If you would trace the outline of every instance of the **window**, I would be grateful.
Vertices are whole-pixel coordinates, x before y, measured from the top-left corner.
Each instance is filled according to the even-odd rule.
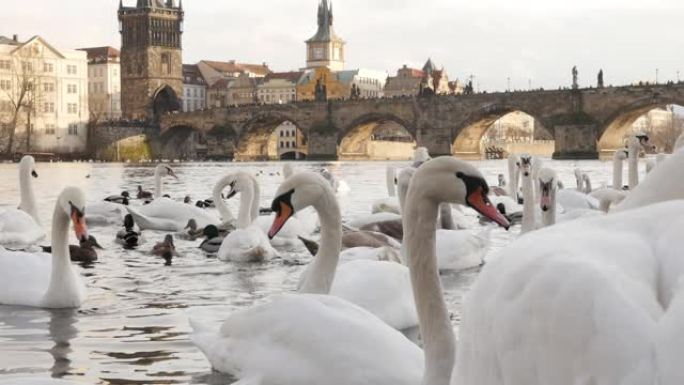
[[[10,90],[12,86],[12,84],[10,80],[0,80],[0,90]]]
[[[290,148],[290,142],[286,142],[286,148]]]
[[[117,68],[114,68],[113,71],[113,76],[116,77],[119,75],[119,72]]]
[[[54,83],[46,82],[48,83],[43,83],[44,87],[44,92],[49,93],[54,92],[55,87]]]
[[[32,72],[33,68],[33,66],[31,62],[23,61],[22,64],[22,71],[25,72]]]
[[[68,84],[67,87],[67,93],[70,94],[76,94],[77,92],[77,88],[76,84]]]
[[[45,134],[48,135],[55,135],[55,125],[53,124],[46,124],[45,130]]]
[[[45,102],[44,105],[44,112],[47,113],[54,113],[54,109],[55,107],[53,102]]]
[[[76,114],[78,111],[78,104],[74,103],[68,103],[67,106],[67,112],[70,114]]]
[[[75,65],[67,65],[67,74],[72,75],[76,75],[77,73],[77,66]]]
[[[10,70],[11,68],[11,62],[8,60],[0,60],[0,70]]]
[[[44,63],[44,67],[43,71],[47,73],[51,73],[54,72],[54,65],[51,63]]]
[[[186,89],[186,96],[189,97],[191,96],[191,91],[188,87],[188,89]]]
[[[68,135],[78,135],[78,124],[69,124],[68,131]]]

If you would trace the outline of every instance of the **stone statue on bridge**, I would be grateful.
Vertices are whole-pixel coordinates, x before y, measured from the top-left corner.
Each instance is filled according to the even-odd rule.
[[[578,83],[578,71],[576,66],[573,66],[572,71],[573,81],[572,85],[572,89],[577,89],[579,88]]]
[[[320,78],[316,81],[315,90],[315,101],[327,101],[327,87],[321,82],[321,78]]]
[[[602,69],[600,69],[597,79],[597,87],[600,88],[604,88],[604,74]]]

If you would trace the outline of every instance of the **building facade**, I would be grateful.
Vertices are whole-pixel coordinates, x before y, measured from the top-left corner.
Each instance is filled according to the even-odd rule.
[[[325,67],[333,71],[340,71],[344,69],[345,57],[345,42],[335,34],[333,26],[333,10],[332,3],[328,4],[328,0],[321,0],[318,8],[317,19],[318,28],[316,34],[306,41],[307,69]]]
[[[412,96],[417,95],[420,91],[420,84],[425,75],[422,70],[408,67],[409,66],[405,65],[398,70],[396,76],[390,77],[387,80],[385,87],[384,93],[386,97],[391,97]]]
[[[302,101],[327,100],[348,98],[350,85],[344,83],[339,80],[336,72],[332,72],[328,67],[319,67],[318,68],[306,70],[301,78],[297,88],[297,100]]]
[[[388,77],[387,72],[367,69],[358,69],[354,70],[341,71],[336,74],[339,81],[343,83],[348,89],[347,98],[379,98],[384,96],[384,90],[386,81]]]
[[[280,104],[289,103],[297,101],[297,86],[304,73],[305,72],[283,72],[279,73],[271,73],[266,76],[261,83],[257,85],[257,98],[260,103],[271,104]]]
[[[242,75],[247,75],[248,77],[263,78],[271,72],[266,63],[260,64],[239,63],[233,60],[227,62],[203,60],[196,64],[206,83],[211,86],[219,80],[222,79],[235,79]]]
[[[153,119],[170,111],[176,111],[181,109],[180,101],[183,90],[182,65],[182,38],[184,13],[181,5],[176,6],[175,0],[137,0],[136,6],[126,7],[121,0],[118,15],[122,40],[121,53],[122,79],[121,83],[122,101],[122,112],[126,119]]]
[[[279,125],[274,132],[277,138],[277,150],[279,159],[294,159],[299,160],[305,158],[308,152],[307,142],[305,137],[292,122],[286,121]]]
[[[200,110],[206,108],[206,101],[207,87],[203,77],[197,65],[183,65],[183,83],[182,110],[185,112],[190,112]]]
[[[112,47],[96,47],[79,49],[87,53],[88,61],[88,101],[90,113],[90,121],[94,122],[119,119],[122,117],[121,102],[120,51]]]
[[[16,35],[11,39],[0,36],[0,125],[4,132],[11,127],[16,118],[14,142],[12,148],[16,151],[66,153],[83,153],[86,149],[87,140],[88,104],[88,64],[86,52],[74,50],[57,49],[38,36],[21,43]],[[3,151],[10,140],[3,136],[2,141]]]
[[[411,68],[405,65],[397,71],[396,76],[387,78],[384,93],[386,97],[390,97],[413,96],[421,94],[437,94],[441,95],[450,94],[459,94],[463,93],[463,84],[457,80],[450,83],[446,70],[436,68],[431,59],[428,59],[422,69]]]

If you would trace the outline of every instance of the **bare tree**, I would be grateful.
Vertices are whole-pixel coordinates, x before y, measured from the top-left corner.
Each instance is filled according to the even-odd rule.
[[[42,64],[42,54],[31,47],[25,47],[13,57],[11,64],[11,69],[12,77],[11,84],[3,90],[7,98],[7,102],[9,107],[4,109],[4,113],[9,115],[9,123],[6,127],[8,138],[8,143],[4,153],[10,157],[14,151],[14,142],[18,125],[25,120],[27,129],[27,150],[30,150],[31,144],[31,120],[36,114],[42,99],[42,92],[40,75],[37,68],[39,64]]]

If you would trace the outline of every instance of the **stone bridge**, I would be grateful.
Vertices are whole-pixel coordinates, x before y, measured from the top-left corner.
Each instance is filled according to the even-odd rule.
[[[285,121],[293,122],[307,138],[309,159],[336,159],[340,150],[346,144],[368,139],[377,125],[390,121],[401,125],[411,134],[419,146],[427,147],[432,155],[454,154],[458,156],[473,156],[479,154],[479,142],[486,131],[496,120],[513,111],[520,111],[532,116],[545,127],[555,140],[554,159],[598,158],[599,150],[610,150],[621,146],[624,132],[638,117],[651,109],[671,104],[684,105],[684,84],[613,87],[588,89],[517,92],[421,97],[411,97],[329,101],[325,102],[302,102],[279,105],[252,105],[164,115],[159,122],[159,135],[163,143],[171,143],[171,147],[180,146],[192,133],[201,133],[201,137],[217,137],[226,152],[234,152],[240,159],[261,159],[267,154],[270,136],[278,125]]]

